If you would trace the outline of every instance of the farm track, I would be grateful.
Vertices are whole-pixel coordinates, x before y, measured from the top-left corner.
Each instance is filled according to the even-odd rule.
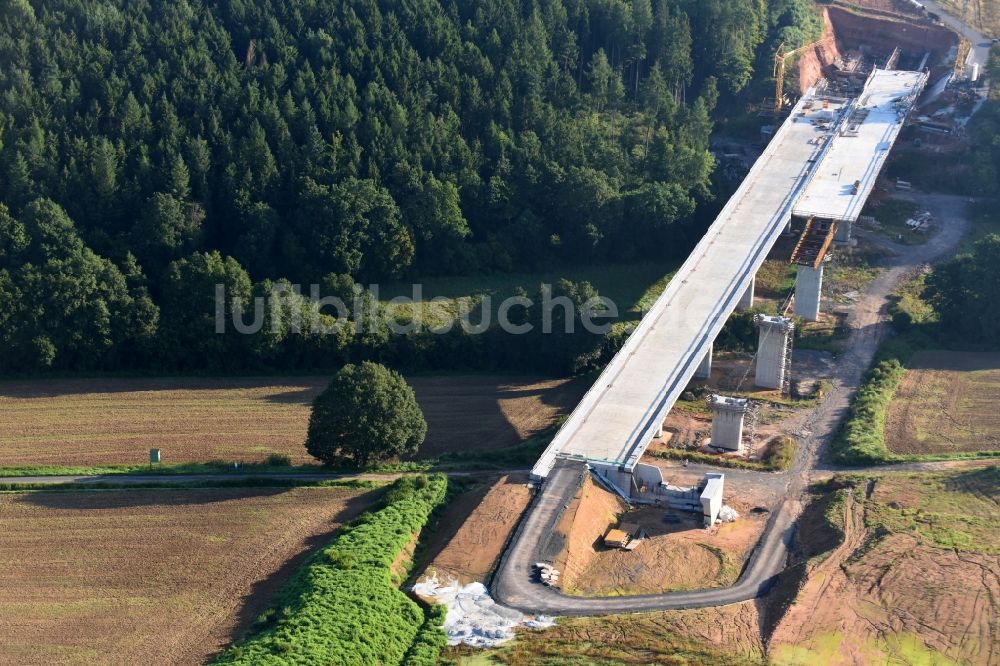
[[[403,476],[419,475],[434,472],[401,472],[397,473],[245,473],[207,474],[148,474],[52,475],[7,477],[0,476],[0,485],[52,486],[67,485],[79,486],[96,485],[132,485],[145,487],[160,485],[168,487],[186,484],[227,483],[266,481],[300,482],[307,483],[330,481],[366,480],[380,482],[392,482]],[[510,469],[506,470],[480,470],[440,472],[450,477],[490,477],[506,474],[527,474],[531,469]]]

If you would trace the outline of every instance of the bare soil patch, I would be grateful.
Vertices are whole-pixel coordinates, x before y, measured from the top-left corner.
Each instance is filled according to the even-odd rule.
[[[580,490],[563,513],[555,529],[556,535],[564,544],[562,552],[555,558],[554,567],[562,572],[562,587],[567,590],[575,588],[584,575],[598,549],[608,528],[616,523],[618,516],[625,511],[626,505],[618,496],[605,490],[599,486],[588,476],[584,481]]]
[[[312,549],[327,541],[335,529],[370,505],[374,493],[340,488],[301,488],[297,489],[220,489],[10,493],[0,495],[0,632],[0,663],[23,664],[83,663],[146,664],[200,664],[246,630]]]
[[[1000,450],[1000,411],[995,407],[1000,401],[1000,353],[922,351],[914,355],[887,412],[885,431],[886,444],[893,453],[939,453]]]
[[[164,462],[259,461],[272,453],[288,455],[294,464],[312,461],[303,447],[312,400],[328,384],[328,377],[194,378],[37,380],[0,382],[0,466],[141,464],[147,461],[149,448],[161,448]],[[430,426],[420,457],[431,457],[453,450],[492,449],[516,445],[547,427],[556,418],[573,407],[586,388],[578,381],[484,376],[417,376],[409,379]]]
[[[764,527],[765,517],[754,515],[707,530],[703,529],[701,516],[692,513],[669,511],[661,507],[647,507],[622,514],[621,522],[637,523],[649,535],[633,552],[597,546],[583,574],[572,583],[576,592],[589,595],[625,595],[655,593],[676,590],[722,587],[735,583],[741,570],[744,559],[757,541]]]
[[[769,656],[774,664],[964,663],[991,664],[999,657],[995,631],[1000,617],[996,601],[1000,596],[1000,561],[995,524],[999,514],[995,468],[939,474],[885,476],[855,487],[836,508],[843,524],[844,540],[825,557],[810,562],[806,582],[771,636]]]
[[[740,505],[745,515],[734,523],[721,525],[708,530],[703,528],[700,514],[672,510],[662,507],[628,508],[621,500],[588,479],[577,496],[564,513],[557,529],[564,537],[565,548],[554,564],[563,572],[562,586],[565,592],[590,596],[645,594],[674,590],[697,589],[730,585],[736,581],[746,558],[758,540],[767,518],[767,512],[754,513]],[[633,523],[648,535],[634,551],[604,547],[603,538],[608,529],[621,523]]]
[[[526,473],[502,477],[494,483],[464,493],[451,502],[440,521],[439,535],[432,536],[429,546],[432,556],[424,575],[436,575],[443,583],[453,578],[460,583],[484,582],[495,566],[510,535],[531,499],[531,492]]]

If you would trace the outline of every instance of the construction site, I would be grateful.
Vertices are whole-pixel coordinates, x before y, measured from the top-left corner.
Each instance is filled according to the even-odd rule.
[[[685,415],[706,428],[694,441],[695,453],[720,455],[751,470],[761,458],[761,394],[789,402],[796,366],[793,344],[797,325],[822,320],[824,270],[833,255],[855,244],[854,231],[904,127],[920,125],[914,113],[927,98],[965,86],[969,53],[961,38],[930,15],[907,21],[879,14],[863,16],[836,5],[823,8],[826,33],[821,41],[793,51],[779,50],[775,59],[776,91],[760,108],[767,146],[708,232],[627,341],[573,411],[531,472],[537,493],[499,568],[495,581],[498,600],[518,608],[572,614],[635,608],[631,601],[593,603],[588,597],[629,596],[651,609],[710,605],[755,597],[772,574],[782,569],[794,519],[784,497],[802,482],[801,469],[794,469],[777,485],[758,472],[715,470],[674,458],[669,463],[646,453],[682,436],[670,427],[673,409],[683,398]],[[713,341],[732,313],[754,307],[756,271],[777,251],[795,269],[794,292],[773,314],[756,314],[757,344],[733,393],[713,382]],[[767,447],[778,441],[773,430],[766,434]]]
[[[843,390],[830,400],[816,389],[803,401],[801,376],[816,384],[848,375],[859,381],[877,346],[867,343],[857,358],[839,368],[832,355],[793,349],[797,329],[847,314],[825,312],[824,279],[832,258],[857,246],[856,231],[879,226],[867,206],[889,189],[909,191],[909,183],[886,181],[883,171],[895,145],[927,134],[926,109],[946,104],[953,134],[975,109],[955,101],[980,94],[983,51],[922,6],[898,13],[887,0],[868,3],[864,12],[837,2],[822,8],[825,30],[822,40],[794,50],[779,49],[774,61],[776,92],[757,106],[764,148],[712,226],[622,347],[567,419],[531,471],[526,510],[511,530],[496,568],[463,606],[489,609],[486,594],[497,600],[503,631],[532,624],[520,615],[559,615],[580,616],[723,607],[752,614],[763,627],[767,605],[752,607],[782,579],[786,566],[824,549],[808,542],[815,529],[801,525],[809,481],[849,399]],[[738,360],[715,358],[714,341],[732,314],[754,308],[757,273],[765,262],[782,262],[794,276],[793,292],[765,313],[752,310],[757,345]],[[855,319],[848,346],[880,321],[877,307]],[[789,625],[808,621],[791,614],[775,640],[786,645],[806,631]],[[792,443],[785,466],[768,468],[762,461],[774,449]],[[480,635],[475,619],[456,619],[458,642]],[[927,232],[931,214],[921,211],[906,226]],[[709,639],[725,643],[724,632]]]
[[[583,460],[608,485],[627,499],[650,503],[691,500],[693,491],[676,489],[662,479],[658,469],[639,461],[651,442],[663,436],[663,423],[692,380],[711,376],[713,340],[732,311],[753,307],[755,273],[781,237],[796,236],[789,260],[797,270],[791,310],[754,318],[759,334],[753,373],[754,386],[788,395],[793,368],[794,315],[805,322],[819,320],[824,267],[836,243],[850,244],[852,225],[858,220],[895,141],[927,83],[927,72],[873,68],[863,76],[857,96],[847,96],[843,89],[822,78],[799,99],[741,187],[649,313],[571,415],[532,472],[537,479],[545,478],[557,458]],[[712,394],[706,402],[712,414],[711,447],[742,453],[746,421],[756,427],[756,405],[743,397]],[[902,57],[897,49],[888,64]],[[747,257],[734,267],[733,257]]]

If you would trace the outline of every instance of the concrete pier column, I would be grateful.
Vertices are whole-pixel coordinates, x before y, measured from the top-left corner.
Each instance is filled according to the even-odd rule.
[[[819,319],[823,273],[824,267],[822,263],[815,269],[808,266],[798,265],[795,292],[795,302],[794,311],[797,316],[809,321],[815,321]]]
[[[711,375],[713,352],[714,345],[708,347],[708,349],[699,366],[695,373],[695,377],[701,379],[709,379]]]
[[[777,389],[783,389],[790,362],[791,337],[794,331],[794,322],[789,318],[777,316],[757,315],[755,321],[759,330],[759,336],[756,360],[755,384],[764,388]]]
[[[755,284],[755,275],[751,280],[746,290],[737,305],[738,310],[745,310],[753,308]]]
[[[849,243],[851,239],[852,225],[852,221],[847,220],[837,222],[837,225],[834,237],[834,242],[839,243]]]
[[[747,399],[711,394],[707,400],[712,413],[711,446],[736,451],[741,450],[744,419],[748,404]]]

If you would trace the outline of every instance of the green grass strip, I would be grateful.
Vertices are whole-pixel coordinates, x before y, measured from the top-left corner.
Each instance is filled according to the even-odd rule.
[[[331,543],[311,557],[282,592],[275,608],[260,617],[257,632],[221,654],[216,664],[403,664],[410,654],[412,663],[435,663],[441,643],[439,611],[429,619],[422,608],[395,585],[392,567],[402,550],[423,527],[434,509],[446,499],[447,479],[441,475],[401,478],[388,489],[379,509],[365,514],[340,532]]]

